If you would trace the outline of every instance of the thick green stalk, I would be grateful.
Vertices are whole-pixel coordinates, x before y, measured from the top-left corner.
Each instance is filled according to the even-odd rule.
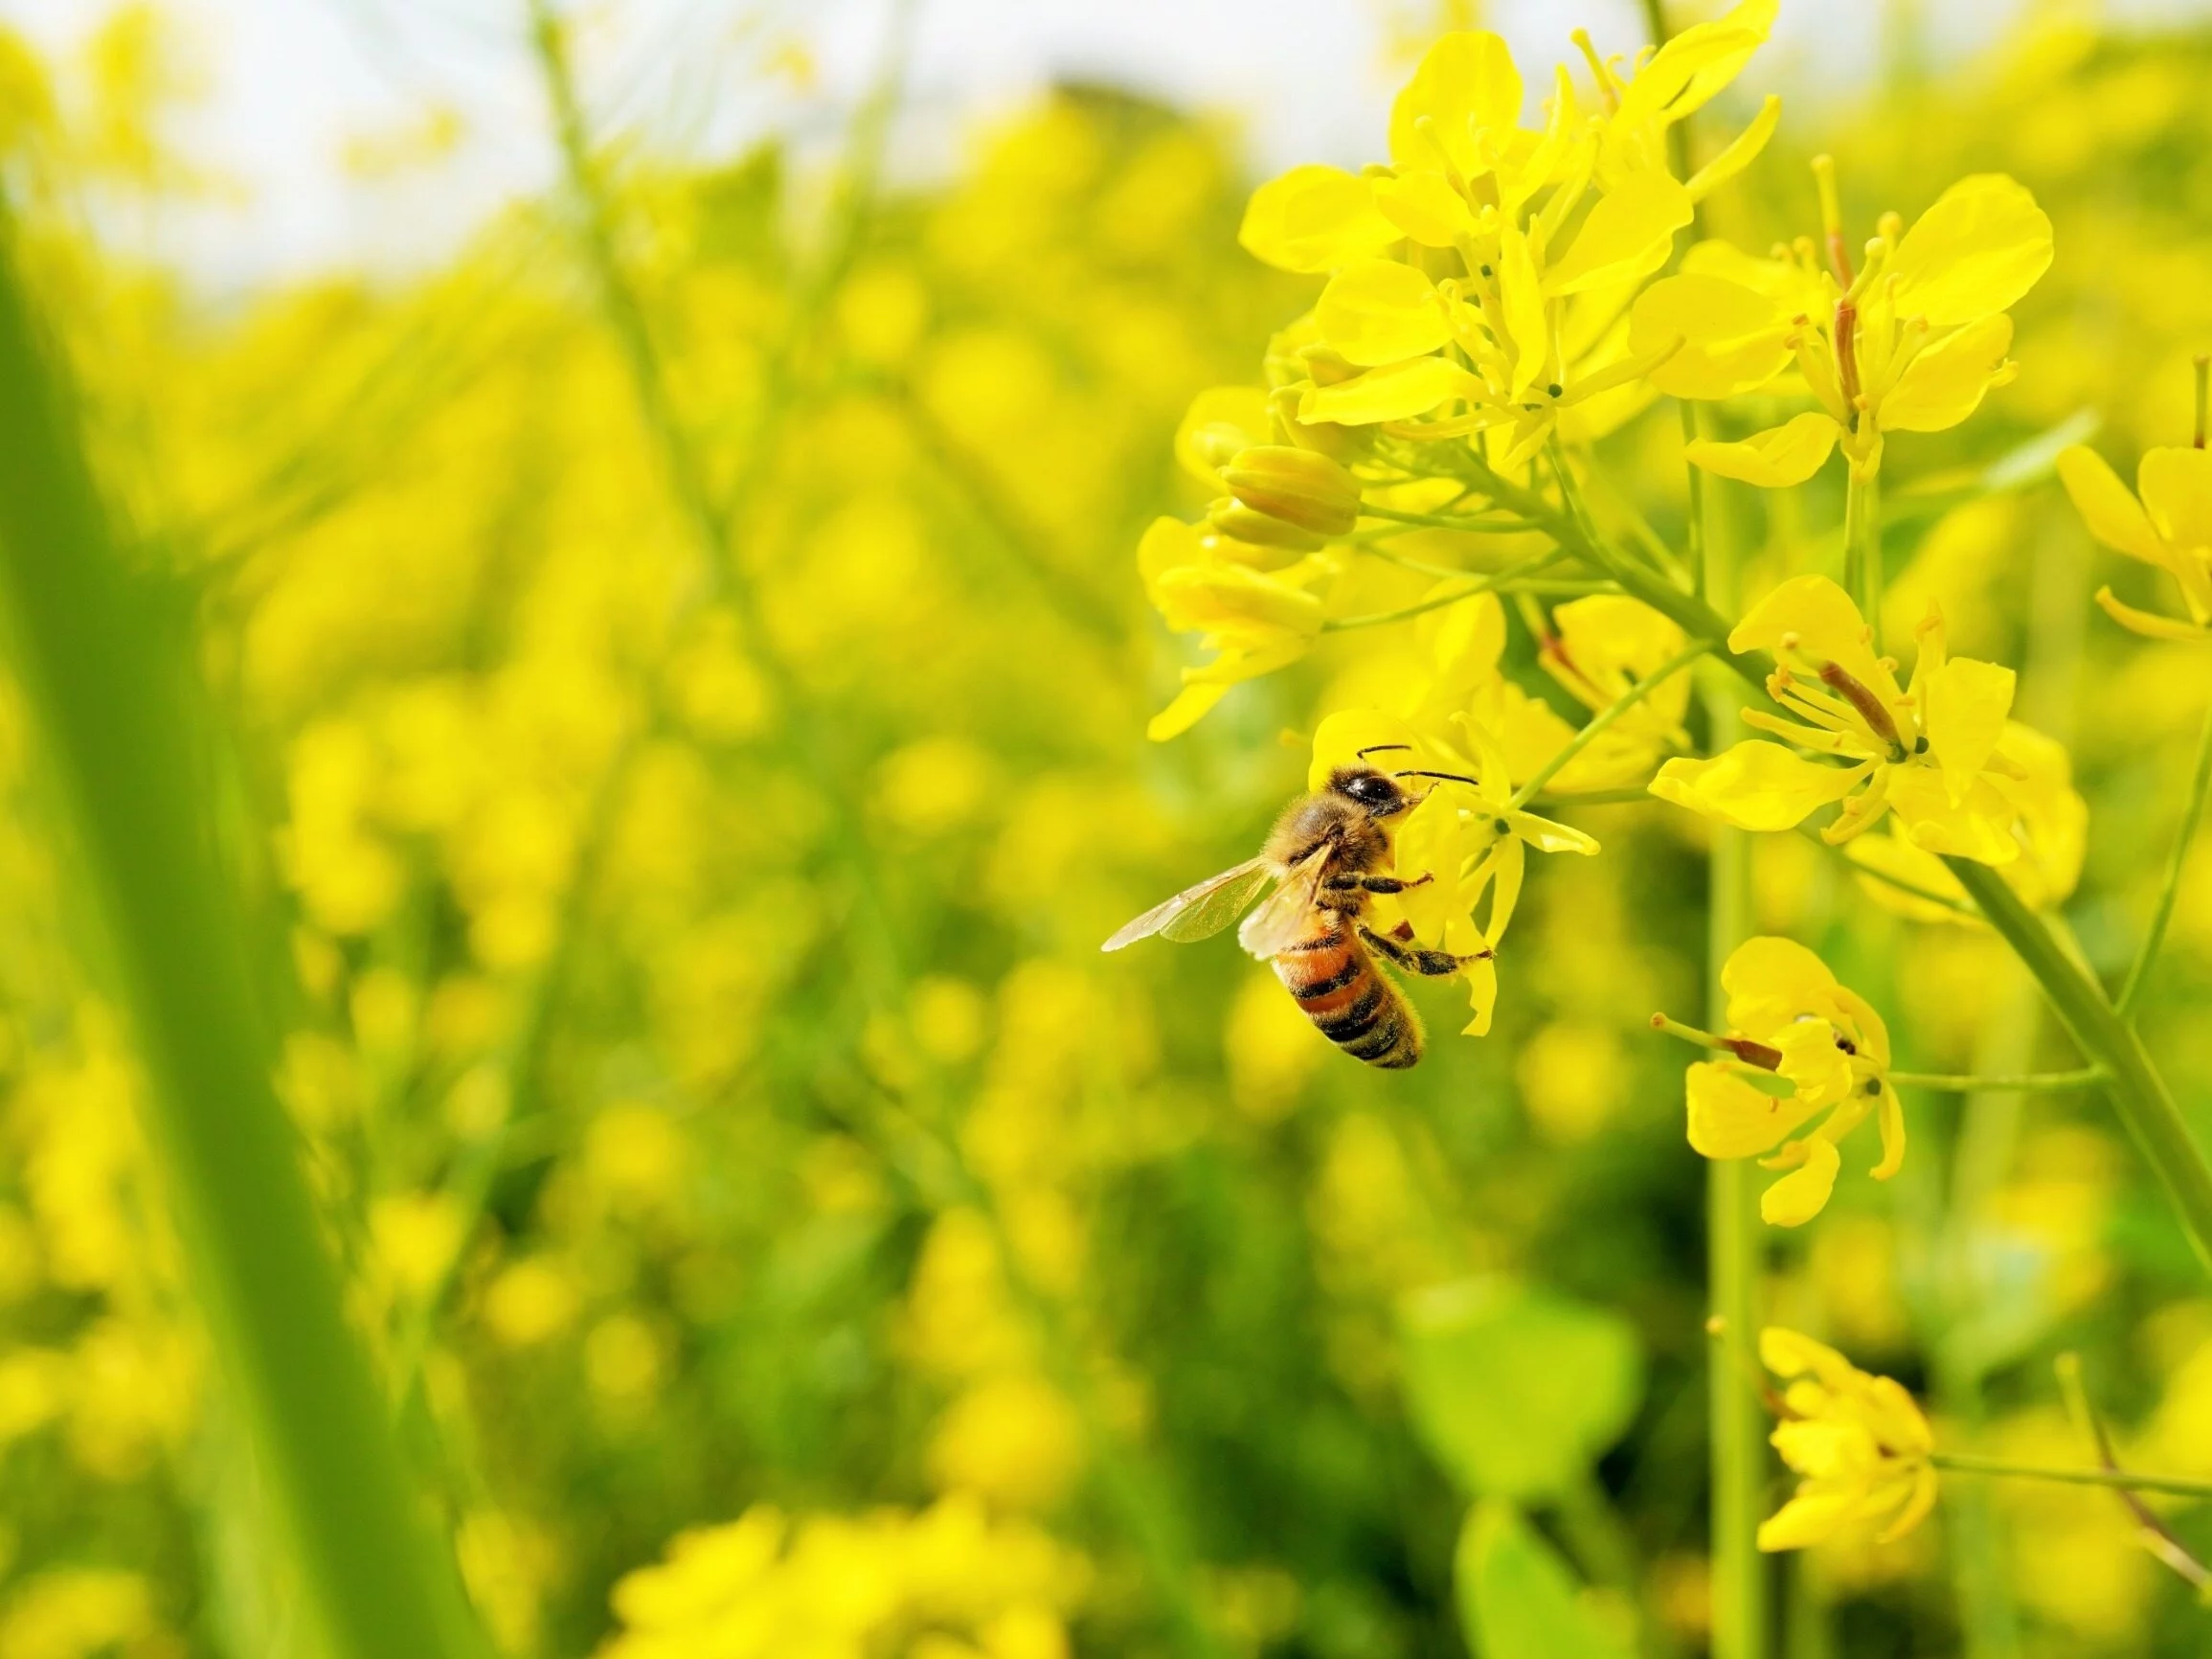
[[[2131,1025],[1992,867],[1953,856],[1945,860],[1988,920],[2039,981],[2045,996],[2086,1058],[2107,1072],[2104,1090],[2170,1193],[2201,1261],[2212,1269],[2212,1169],[2173,1097]]]
[[[159,608],[154,580],[129,567],[112,534],[80,447],[72,395],[34,322],[14,267],[12,227],[0,218],[0,583],[12,615],[11,662],[38,715],[44,758],[70,814],[116,991],[128,1013],[146,1076],[147,1124],[217,1361],[285,1534],[276,1546],[295,1562],[330,1651],[347,1659],[415,1659],[482,1650],[447,1553],[432,1539],[384,1420],[365,1356],[342,1317],[338,1284],[302,1176],[299,1146],[270,1086],[271,1046],[260,1025],[237,911],[195,770],[197,686],[186,640]]]
[[[2179,885],[2212,782],[2212,707],[2208,707],[2199,744],[2189,788],[2153,917],[2115,1005],[2122,1016],[2131,1014],[2159,952],[2176,904]]]
[[[1878,474],[1860,475],[1854,467],[1850,473],[1847,489],[1844,534],[1845,569],[1844,586],[1874,631],[1875,650],[1882,650],[1882,612],[1885,583],[1880,511]]]
[[[1769,1650],[1769,1579],[1755,1538],[1765,1496],[1768,1425],[1754,1380],[1761,1375],[1756,1351],[1762,1237],[1754,1167],[1749,1160],[1733,1159],[1707,1162],[1708,1295],[1715,1338],[1710,1351],[1709,1407],[1715,1659],[1763,1659]],[[1708,910],[1707,1022],[1725,1030],[1727,995],[1720,977],[1728,958],[1750,931],[1750,835],[1717,824],[1712,830]],[[1742,692],[1717,674],[1706,679],[1704,699],[1710,749],[1716,754],[1741,738]],[[1707,580],[1716,602],[1735,603],[1735,577],[1728,547],[1713,545],[1707,554]],[[1710,616],[1710,625],[1689,628],[1694,640],[1713,646],[1727,628],[1703,602],[1659,583]]]

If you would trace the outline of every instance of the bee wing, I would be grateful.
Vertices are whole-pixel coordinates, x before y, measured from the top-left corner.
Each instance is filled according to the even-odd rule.
[[[1316,848],[1291,868],[1275,893],[1247,918],[1239,931],[1239,943],[1253,957],[1266,961],[1283,952],[1307,935],[1321,884],[1336,850],[1332,841]]]
[[[1155,933],[1183,943],[1208,938],[1230,925],[1253,901],[1277,871],[1266,857],[1255,857],[1201,882],[1152,908],[1121,927],[1100,947],[1105,951],[1116,951]]]

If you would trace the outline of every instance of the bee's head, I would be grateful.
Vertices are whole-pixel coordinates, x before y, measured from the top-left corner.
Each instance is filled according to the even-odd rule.
[[[1330,777],[1326,790],[1356,803],[1374,817],[1388,817],[1402,811],[1411,804],[1411,799],[1391,777],[1366,765],[1335,768]]]

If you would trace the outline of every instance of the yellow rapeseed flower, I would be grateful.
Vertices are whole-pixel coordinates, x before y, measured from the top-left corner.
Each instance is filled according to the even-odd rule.
[[[1788,1381],[1782,1397],[1783,1419],[1770,1438],[1787,1465],[1803,1477],[1790,1501],[1758,1528],[1758,1547],[1769,1552],[1803,1548],[1868,1524],[1878,1525],[1874,1541],[1886,1544],[1907,1534],[1925,1518],[1938,1495],[1930,1424],[1909,1394],[1892,1378],[1862,1372],[1833,1349],[1789,1329],[1769,1327],[1760,1332],[1760,1357],[1769,1370]]]
[[[1358,763],[1359,752],[1388,745],[1406,768],[1458,773],[1459,780],[1428,780],[1435,785],[1405,818],[1395,839],[1396,868],[1401,875],[1431,875],[1434,878],[1396,898],[1404,918],[1425,944],[1473,959],[1460,969],[1470,988],[1471,1016],[1463,1034],[1486,1035],[1494,1011],[1498,981],[1492,952],[1512,919],[1524,884],[1526,851],[1596,854],[1600,846],[1591,835],[1516,807],[1512,769],[1499,740],[1470,713],[1455,716],[1458,743],[1446,743],[1424,736],[1405,720],[1376,709],[1343,711],[1324,719],[1315,737],[1309,784],[1318,787],[1336,767]],[[1487,922],[1478,922],[1474,913],[1488,898]]]
[[[1782,583],[1748,614],[1729,635],[1730,649],[1772,651],[1778,665],[1767,682],[1771,695],[1795,719],[1747,710],[1745,721],[1844,764],[1807,760],[1779,743],[1751,739],[1714,758],[1670,760],[1650,785],[1653,794],[1749,830],[1791,830],[1822,805],[1842,803],[1841,816],[1822,833],[1832,844],[1848,841],[1894,812],[1913,844],[1929,852],[2002,865],[2018,857],[2019,768],[1999,751],[2016,683],[2013,670],[1975,659],[1947,656],[1941,616],[1932,612],[1919,629],[1920,650],[1909,694],[1899,688],[1892,661],[1874,655],[1869,628],[1850,598],[1828,578],[1804,575]]]
[[[1729,1056],[1687,1067],[1688,1140],[1701,1155],[1714,1159],[1760,1157],[1763,1167],[1788,1171],[1762,1194],[1761,1216],[1772,1226],[1802,1226],[1825,1207],[1841,1165],[1837,1143],[1877,1111],[1883,1156],[1871,1172],[1877,1180],[1891,1177],[1902,1165],[1907,1142],[1901,1103],[1887,1078],[1891,1056],[1886,1026],[1869,1004],[1840,984],[1815,953],[1785,938],[1754,937],[1736,948],[1722,971],[1731,1035],[1709,1034],[1658,1016],[1654,1024]]]
[[[1952,185],[1902,235],[1896,216],[1886,216],[1854,275],[1829,170],[1819,164],[1827,264],[1806,238],[1761,261],[1717,241],[1691,249],[1679,275],[1652,284],[1635,304],[1627,341],[1631,354],[1656,354],[1676,344],[1650,373],[1658,389],[1684,398],[1718,399],[1764,386],[1794,362],[1819,407],[1740,442],[1700,441],[1687,445],[1687,458],[1709,471],[1766,488],[1791,487],[1811,478],[1840,443],[1856,476],[1878,473],[1885,432],[1946,430],[1968,419],[1988,390],[2012,379],[2010,307],[2041,278],[2053,257],[2051,224],[2026,189],[2002,174],[1975,174]]]
[[[2120,625],[2148,637],[2192,642],[2212,638],[2212,452],[2201,447],[2160,446],[2146,450],[2137,468],[2138,495],[2130,493],[2110,466],[2094,450],[2079,444],[2063,451],[2056,462],[2060,476],[2091,534],[2109,547],[2168,572],[2178,585],[2188,615],[2187,622],[2124,604],[2107,585],[2096,593],[2097,602]]]

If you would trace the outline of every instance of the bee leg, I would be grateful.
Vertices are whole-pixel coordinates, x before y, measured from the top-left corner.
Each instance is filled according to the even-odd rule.
[[[1432,872],[1411,880],[1388,876],[1361,876],[1352,879],[1367,893],[1388,895],[1401,893],[1426,884],[1435,879]]]
[[[1490,957],[1493,953],[1487,950],[1461,956],[1417,946],[1409,946],[1362,925],[1359,931],[1362,940],[1397,966],[1426,977],[1444,977],[1456,973],[1465,964]]]

